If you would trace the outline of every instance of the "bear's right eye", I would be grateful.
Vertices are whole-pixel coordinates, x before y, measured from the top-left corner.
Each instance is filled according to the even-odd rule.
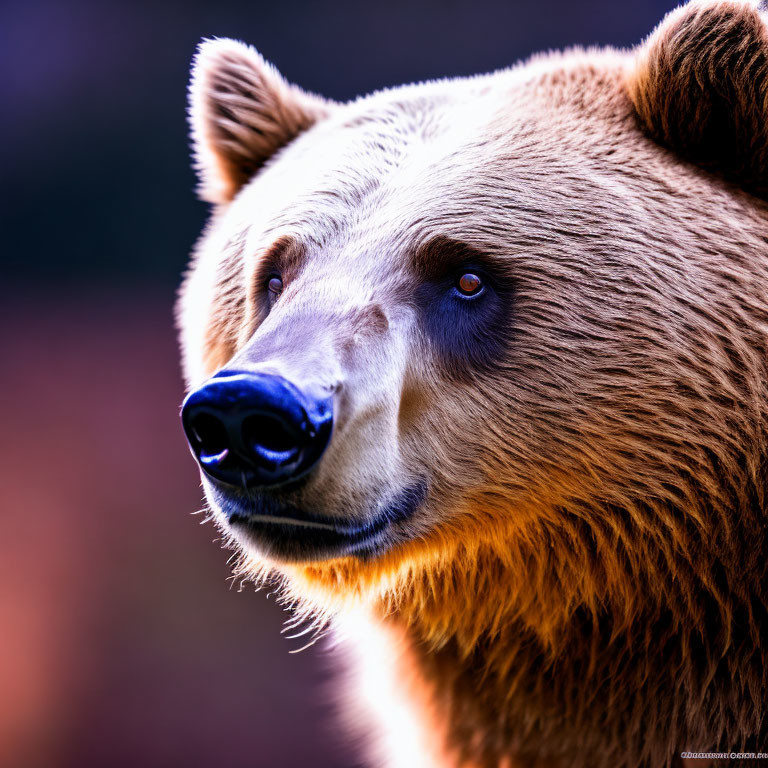
[[[273,276],[268,279],[267,287],[270,294],[270,299],[275,300],[282,293],[283,289],[283,283],[281,278],[277,276]]]

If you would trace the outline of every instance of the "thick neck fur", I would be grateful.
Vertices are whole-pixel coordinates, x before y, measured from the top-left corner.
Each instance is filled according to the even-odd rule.
[[[417,578],[408,594],[389,600],[385,620],[404,624],[439,718],[448,723],[448,739],[458,763],[497,767],[505,756],[522,766],[542,765],[526,752],[526,743],[535,744],[536,760],[546,760],[546,765],[591,766],[672,766],[681,751],[755,750],[767,740],[763,712],[766,683],[763,640],[768,624],[760,550],[742,541],[740,565],[734,560],[735,542],[697,537],[693,526],[678,542],[651,535],[631,554],[623,544],[620,531],[595,531],[594,522],[562,511],[563,526],[500,551],[489,545],[458,554],[452,564]],[[655,510],[673,525],[677,510]],[[737,584],[726,575],[737,572],[743,576]]]
[[[473,516],[474,539],[454,530],[433,541],[414,545],[410,567],[390,578],[378,605],[379,620],[405,634],[407,651],[437,720],[445,724],[446,749],[457,765],[490,766],[659,766],[676,765],[680,751],[758,751],[768,738],[763,710],[768,683],[764,662],[768,620],[762,515],[764,483],[742,486],[727,513],[706,505],[684,511],[667,504],[646,502],[627,509],[555,509],[517,530],[500,531],[496,522],[495,535],[478,541],[478,515]],[[348,563],[304,572],[300,592],[388,579]],[[739,515],[753,535],[737,534],[727,521]]]

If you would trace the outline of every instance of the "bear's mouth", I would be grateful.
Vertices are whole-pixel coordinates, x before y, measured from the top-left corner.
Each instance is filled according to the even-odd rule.
[[[418,482],[377,505],[376,509],[363,521],[349,521],[310,513],[299,507],[284,503],[274,497],[252,493],[235,495],[217,488],[211,489],[216,504],[225,516],[233,532],[244,545],[253,547],[260,553],[281,562],[302,562],[323,560],[352,555],[361,559],[373,558],[380,555],[404,537],[402,532],[396,536],[398,524],[407,521],[423,503],[428,493],[425,482]]]

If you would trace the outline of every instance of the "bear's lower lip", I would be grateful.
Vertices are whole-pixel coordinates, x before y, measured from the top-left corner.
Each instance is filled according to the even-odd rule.
[[[374,557],[382,553],[395,542],[391,529],[398,523],[408,519],[421,505],[426,497],[426,484],[419,483],[405,489],[378,507],[364,522],[347,521],[311,514],[297,508],[282,504],[274,498],[240,494],[236,496],[214,488],[213,494],[217,505],[226,516],[233,531],[260,552],[278,561],[289,562],[317,561],[351,555],[361,558]]]

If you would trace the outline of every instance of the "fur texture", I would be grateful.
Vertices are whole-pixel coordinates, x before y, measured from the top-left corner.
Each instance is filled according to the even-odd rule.
[[[768,103],[768,31],[756,3],[731,0],[717,3],[699,1],[672,12],[647,43],[638,57],[636,72],[630,81],[630,91],[641,121],[653,136],[693,161],[722,172],[764,195],[768,187],[768,137],[765,126]]]
[[[195,61],[195,74],[190,85],[190,100],[196,105],[191,115],[193,140],[200,177],[199,193],[201,198],[212,203],[227,203],[275,152],[328,113],[331,103],[286,82],[279,73],[254,50],[241,44],[225,39],[202,44]]]
[[[204,181],[215,176],[233,201],[218,210],[198,248],[178,306],[185,366],[190,387],[225,365],[270,371],[338,393],[334,437],[320,465],[300,488],[269,497],[343,521],[368,522],[395,493],[420,481],[429,493],[411,518],[386,527],[365,549],[323,561],[278,562],[228,525],[214,503],[211,513],[243,555],[240,572],[258,578],[279,575],[287,600],[314,617],[341,616],[382,635],[373,666],[390,661],[419,712],[430,754],[402,765],[653,767],[678,765],[681,751],[757,751],[766,748],[768,593],[765,552],[768,515],[768,204],[766,200],[766,24],[753,2],[693,2],[670,15],[636,52],[579,51],[543,57],[495,75],[394,89],[333,109],[266,162],[264,144],[233,172],[229,144],[215,145],[198,126],[210,115],[207,83],[218,83],[236,44],[218,42],[198,64],[191,112]],[[481,301],[464,304],[450,292],[456,274],[482,273],[488,288]],[[274,306],[265,303],[265,278],[278,272],[286,288]],[[253,89],[241,105],[248,116],[265,110]]]

